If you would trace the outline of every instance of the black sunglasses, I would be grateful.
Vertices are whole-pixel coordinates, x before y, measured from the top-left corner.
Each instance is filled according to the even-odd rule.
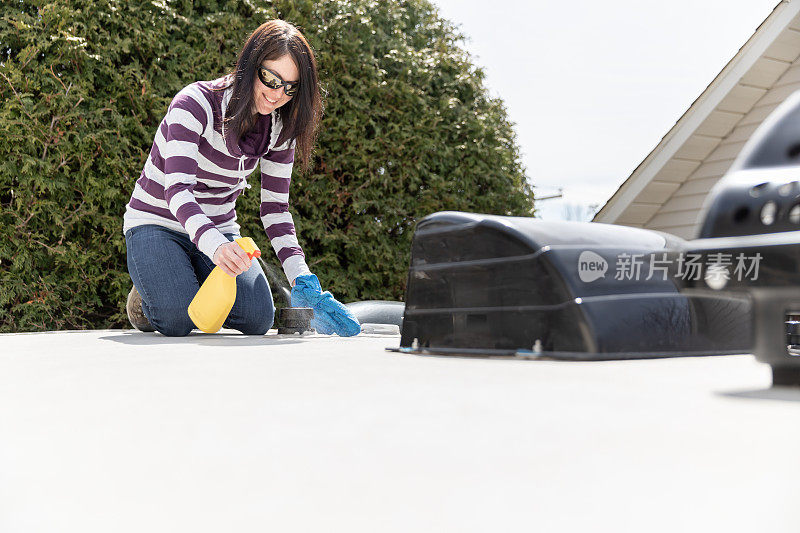
[[[286,82],[276,73],[269,69],[259,65],[258,70],[258,75],[261,82],[270,89],[278,89],[283,87],[286,95],[291,96],[297,92],[299,82]]]

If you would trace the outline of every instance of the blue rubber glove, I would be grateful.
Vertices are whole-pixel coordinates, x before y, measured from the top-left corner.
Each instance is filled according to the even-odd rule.
[[[361,330],[361,325],[348,308],[336,300],[329,291],[322,292],[319,280],[315,274],[298,276],[295,280],[295,284],[291,291],[291,307],[306,307],[313,308],[315,317],[311,321],[311,326],[320,333],[329,335],[335,333],[342,337],[357,335]]]

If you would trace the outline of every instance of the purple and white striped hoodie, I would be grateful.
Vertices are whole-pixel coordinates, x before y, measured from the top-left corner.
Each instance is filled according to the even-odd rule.
[[[311,273],[305,262],[305,256],[298,242],[292,217],[288,209],[289,192],[295,145],[294,138],[275,146],[282,127],[281,119],[275,111],[268,115],[260,115],[256,127],[236,144],[232,139],[224,139],[221,126],[233,89],[211,91],[229,82],[227,76],[210,81],[197,81],[183,88],[173,99],[156,133],[152,147],[125,211],[123,231],[142,224],[156,224],[187,234],[200,251],[211,258],[219,245],[229,242],[223,233],[238,233],[240,227],[236,221],[235,200],[245,188],[251,188],[246,179],[259,164],[261,185],[260,218],[291,285],[297,276]]]

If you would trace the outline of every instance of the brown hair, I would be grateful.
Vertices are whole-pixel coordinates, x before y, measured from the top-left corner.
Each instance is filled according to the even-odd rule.
[[[283,20],[275,19],[264,23],[250,34],[238,56],[234,70],[230,74],[234,81],[218,90],[233,88],[225,119],[226,129],[238,141],[255,125],[257,116],[250,111],[254,105],[254,87],[257,74],[256,70],[264,60],[275,60],[289,53],[300,71],[298,90],[288,102],[276,110],[280,117],[283,127],[275,145],[280,145],[288,139],[295,139],[301,168],[305,173],[308,169],[323,109],[318,82],[317,66],[313,51],[305,38],[295,26]]]

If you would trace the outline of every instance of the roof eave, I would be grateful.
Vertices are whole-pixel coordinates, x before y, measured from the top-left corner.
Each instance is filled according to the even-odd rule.
[[[784,0],[779,3],[748,40],[667,133],[658,144],[638,166],[593,218],[595,222],[615,223],[623,213],[663,167],[735,86],[800,11],[800,2]]]

